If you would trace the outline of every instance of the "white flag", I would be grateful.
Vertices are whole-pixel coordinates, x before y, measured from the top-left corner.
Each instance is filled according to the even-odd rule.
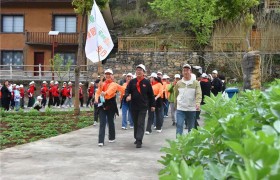
[[[114,45],[107,27],[102,15],[95,1],[94,0],[93,8],[92,6],[91,14],[89,17],[87,34],[87,38],[85,48],[86,57],[95,63],[103,60],[106,58],[112,49]]]

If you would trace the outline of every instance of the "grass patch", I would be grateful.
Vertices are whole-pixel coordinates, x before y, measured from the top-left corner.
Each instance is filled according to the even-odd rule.
[[[73,115],[72,111],[68,111],[64,112],[60,111],[59,113],[55,111],[49,110],[46,112],[31,111],[27,112],[21,112],[20,115],[17,113],[1,111],[1,115],[0,130],[0,150],[17,145],[31,142],[36,141],[42,139],[51,137],[70,132],[75,130],[89,126],[93,124],[93,115],[92,111],[82,111],[78,119]]]

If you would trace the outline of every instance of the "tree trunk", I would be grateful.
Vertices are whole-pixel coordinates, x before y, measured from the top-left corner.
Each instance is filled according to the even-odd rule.
[[[80,108],[79,103],[80,105],[79,98],[79,92],[80,74],[80,65],[82,64],[83,56],[83,45],[84,41],[83,36],[83,31],[84,21],[86,13],[86,12],[85,8],[84,11],[82,15],[82,21],[80,27],[78,43],[78,47],[77,64],[75,70],[75,92],[74,109],[74,113],[77,117],[80,113]]]

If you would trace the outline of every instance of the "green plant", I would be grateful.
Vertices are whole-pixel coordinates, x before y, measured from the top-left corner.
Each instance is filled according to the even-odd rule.
[[[162,151],[166,153],[159,162],[165,166],[159,173],[161,179],[192,179],[186,175],[191,167],[193,173],[197,171],[204,175],[204,179],[280,179],[280,173],[280,103],[279,99],[280,95],[280,80],[276,80],[266,92],[254,91],[247,91],[240,94],[238,98],[235,96],[231,99],[223,99],[221,95],[208,97],[205,98],[206,104],[201,107],[204,111],[205,125],[197,130],[192,130],[188,135],[178,136],[176,140],[168,141],[169,147],[162,148]]]

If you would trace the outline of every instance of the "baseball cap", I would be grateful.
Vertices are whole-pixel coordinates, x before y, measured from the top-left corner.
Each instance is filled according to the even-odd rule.
[[[180,78],[180,75],[179,74],[175,74],[174,78]]]
[[[83,85],[80,81],[79,85]]]
[[[159,71],[156,73],[162,75],[162,73],[163,72]]]
[[[59,84],[58,81],[55,81],[54,85],[55,84]]]
[[[112,69],[106,69],[104,73],[104,74],[108,73],[113,74],[113,73]]]
[[[156,73],[152,73],[150,77],[157,78],[157,74]]]
[[[141,64],[140,64],[135,67],[137,68],[142,68],[145,72],[146,70],[145,65]]]
[[[183,68],[187,68],[191,69],[191,66],[189,64],[185,64],[184,63]]]
[[[68,85],[72,84],[72,82],[68,82]]]
[[[47,84],[47,82],[45,81],[41,82],[44,84]]]
[[[164,75],[163,75],[162,79],[169,79],[169,78],[166,74]]]
[[[203,78],[208,78],[208,75],[205,73],[204,73],[200,76]]]
[[[21,86],[16,85],[16,89],[19,89],[20,87]]]
[[[41,96],[37,96],[37,100],[42,100],[43,98]]]
[[[213,70],[212,73],[214,74],[218,74],[218,71],[217,70]]]
[[[128,73],[127,75],[126,73],[126,78],[128,76],[133,77],[132,73]]]
[[[127,74],[123,74],[122,76],[127,76]]]
[[[23,86],[24,85],[20,84],[20,88],[23,88]]]

